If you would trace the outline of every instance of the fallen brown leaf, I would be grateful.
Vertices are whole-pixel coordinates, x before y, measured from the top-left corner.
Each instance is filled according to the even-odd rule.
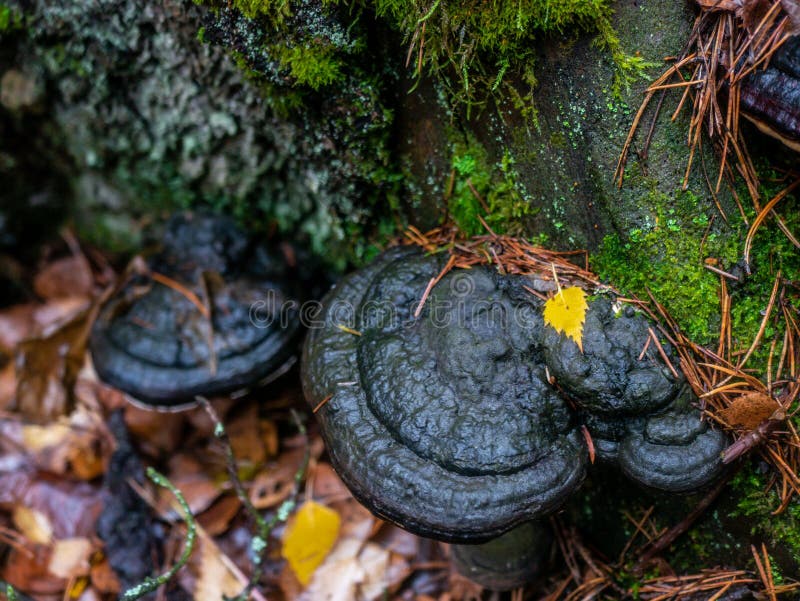
[[[48,517],[41,512],[23,505],[18,505],[13,508],[12,515],[12,522],[19,532],[28,540],[33,543],[44,545],[48,545],[53,539],[53,527]]]
[[[197,520],[211,536],[216,536],[222,534],[227,531],[233,518],[237,515],[241,507],[241,502],[237,496],[229,494],[218,499],[206,510],[197,516]]]
[[[183,413],[166,413],[144,409],[128,404],[125,408],[125,423],[132,436],[136,438],[139,446],[144,453],[156,457],[174,452],[181,444],[186,418]]]
[[[15,367],[12,361],[8,360],[0,369],[0,412],[8,409],[12,403],[16,392],[16,372]],[[0,362],[3,360],[0,356]]]
[[[51,527],[53,538],[58,539],[77,537],[90,537],[94,535],[97,519],[102,509],[102,495],[98,488],[87,483],[37,475],[29,470],[23,468],[8,472],[0,472],[0,504],[11,507],[21,506],[45,515]]]
[[[47,570],[53,575],[67,580],[89,575],[91,567],[89,561],[94,549],[91,540],[82,537],[58,540],[54,542]]]
[[[120,584],[118,579],[105,556],[101,556],[99,560],[94,557],[91,563],[90,576],[92,586],[97,589],[100,593],[116,595],[120,592]]]
[[[69,256],[54,261],[46,265],[34,278],[34,290],[39,297],[45,300],[68,297],[81,297],[88,298],[92,296],[93,277],[86,259],[80,256]]]
[[[19,344],[19,356],[17,362],[17,392],[14,407],[26,420],[38,423],[46,423],[69,412],[72,398],[72,387],[84,361],[89,331],[88,311],[84,311],[59,328],[42,337],[29,339]]]
[[[201,538],[199,542],[199,563],[196,568],[198,574],[193,597],[197,601],[208,601],[234,597],[241,591],[242,585],[236,577],[229,569],[222,557],[219,548],[211,544],[209,540]]]
[[[36,305],[29,303],[30,304],[16,305],[8,308],[0,312],[0,351],[8,354],[12,354],[20,342],[26,338],[32,335],[36,326],[36,321],[35,317]]]
[[[66,585],[65,581],[50,574],[48,569],[50,556],[50,547],[38,545],[33,547],[30,553],[21,551],[15,548],[11,549],[0,571],[0,579],[4,580],[21,592],[32,595],[56,595],[60,596]]]
[[[227,432],[240,470],[245,469],[249,466],[256,466],[266,461],[267,451],[262,438],[258,415],[258,407],[254,404],[250,404],[242,411],[238,411],[226,427]]]

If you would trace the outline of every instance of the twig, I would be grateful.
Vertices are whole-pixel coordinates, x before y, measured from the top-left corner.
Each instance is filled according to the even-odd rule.
[[[134,601],[155,590],[170,580],[188,561],[194,549],[196,538],[196,524],[188,503],[180,490],[171,483],[167,478],[152,467],[148,467],[146,471],[147,477],[157,485],[167,489],[173,494],[184,513],[184,519],[187,525],[187,536],[182,554],[176,563],[167,571],[156,577],[148,577],[142,582],[124,592],[121,597],[123,601]]]
[[[150,276],[153,280],[178,292],[190,301],[206,319],[210,319],[210,314],[208,309],[195,293],[182,284],[171,278],[163,274],[156,272],[151,272]]]
[[[266,520],[254,507],[238,475],[238,468],[229,436],[217,413],[206,398],[198,396],[197,400],[202,405],[214,424],[214,434],[224,447],[227,471],[238,497],[255,526],[256,534],[252,538],[250,547],[254,568],[247,585],[232,601],[246,601],[260,581],[264,568],[264,561],[270,534],[279,523],[286,521],[296,505],[298,494],[308,466],[310,451],[306,430],[297,413],[292,409],[293,421],[305,440],[305,449],[303,459],[300,466],[295,474],[293,490],[288,499],[283,502],[270,520]]]
[[[710,506],[723,490],[732,476],[734,472],[728,472],[682,521],[671,528],[656,540],[641,556],[637,562],[635,570],[640,573],[650,561],[659,554],[667,549],[683,534],[688,530],[691,526]]]

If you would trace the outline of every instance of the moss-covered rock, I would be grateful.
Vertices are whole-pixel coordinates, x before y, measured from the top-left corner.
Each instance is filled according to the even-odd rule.
[[[123,0],[99,0],[92,2],[31,2],[25,8],[27,31],[8,62],[43,76],[49,93],[50,141],[64,149],[77,207],[77,216],[85,231],[97,238],[109,233],[116,244],[115,230],[136,231],[136,216],[156,214],[177,207],[207,205],[235,215],[253,227],[267,232],[275,228],[304,238],[320,254],[337,263],[354,254],[353,227],[360,233],[372,223],[372,204],[391,178],[379,178],[389,167],[385,145],[391,114],[381,106],[376,88],[367,85],[353,86],[310,103],[286,118],[268,101],[258,83],[250,81],[223,49],[197,41],[203,9],[172,1],[142,7]],[[307,84],[326,76],[306,72]],[[297,65],[296,58],[289,58],[289,66]]]

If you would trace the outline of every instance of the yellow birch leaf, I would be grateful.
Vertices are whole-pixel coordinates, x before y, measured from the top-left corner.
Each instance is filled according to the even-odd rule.
[[[587,309],[586,294],[584,290],[578,287],[570,287],[561,290],[545,303],[544,314],[544,321],[558,332],[562,332],[575,341],[579,348],[583,353],[582,340],[583,326]]]
[[[340,526],[340,517],[337,512],[314,501],[307,501],[301,506],[288,526],[283,537],[283,544],[282,555],[286,559],[297,578],[304,586],[309,583],[315,570],[322,562],[333,547],[337,539]]]

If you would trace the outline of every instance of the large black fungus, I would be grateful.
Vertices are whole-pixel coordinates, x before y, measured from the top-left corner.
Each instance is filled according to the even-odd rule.
[[[702,487],[720,473],[724,438],[704,425],[685,382],[674,375],[660,357],[654,342],[642,353],[653,325],[630,307],[618,309],[609,293],[590,301],[583,333],[583,353],[576,343],[543,323],[543,302],[527,290],[553,287],[535,276],[505,275],[488,266],[451,271],[434,286],[420,312],[416,309],[425,289],[442,268],[446,259],[411,248],[395,248],[383,254],[376,262],[344,279],[326,297],[315,327],[310,330],[303,352],[302,376],[305,395],[312,408],[321,405],[317,415],[333,464],[356,497],[372,511],[420,535],[465,544],[453,551],[461,571],[487,585],[503,589],[525,580],[519,567],[503,549],[514,548],[530,569],[542,562],[541,550],[530,542],[532,532],[546,541],[548,529],[532,522],[558,508],[580,485],[586,472],[588,452],[580,427],[587,427],[600,457],[618,464],[628,476],[646,485],[668,491],[685,491]]]
[[[456,542],[476,542],[492,539],[515,525],[556,509],[582,481],[587,454],[565,402],[546,384],[535,341],[543,325],[534,297],[521,295],[524,277],[516,281],[479,268],[463,279],[458,272],[447,275],[437,286],[418,319],[412,314],[428,281],[441,270],[441,261],[407,249],[394,249],[368,267],[345,278],[325,297],[319,328],[311,328],[304,348],[303,383],[308,401],[314,406],[333,394],[317,414],[333,463],[356,497],[373,511],[423,536]]]
[[[778,49],[770,60],[767,68],[756,70],[743,79],[740,88],[740,106],[742,113],[762,131],[780,140],[795,151],[800,151],[800,36],[793,36]]]
[[[173,407],[192,401],[196,395],[222,394],[252,386],[281,372],[293,359],[299,326],[297,294],[288,283],[285,264],[262,247],[253,245],[230,219],[213,216],[180,214],[168,223],[162,251],[150,261],[148,272],[134,277],[103,307],[93,328],[90,344],[93,361],[100,378],[146,404]]]

